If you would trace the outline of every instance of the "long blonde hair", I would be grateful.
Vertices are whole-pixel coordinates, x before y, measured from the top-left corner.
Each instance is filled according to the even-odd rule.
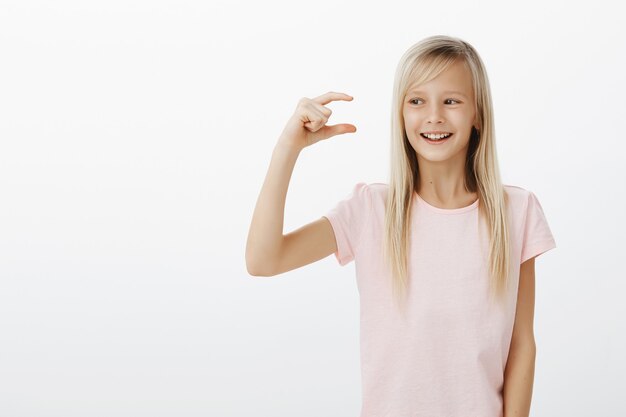
[[[503,300],[508,287],[510,258],[509,228],[507,222],[507,197],[501,182],[497,157],[491,93],[487,74],[482,61],[475,49],[468,43],[456,37],[435,35],[423,39],[409,48],[401,58],[395,73],[392,101],[391,128],[390,176],[385,218],[385,237],[383,241],[383,257],[390,272],[394,296],[397,302],[405,302],[408,286],[407,256],[411,222],[410,216],[414,193],[419,183],[418,161],[415,152],[407,138],[404,127],[403,108],[404,98],[410,85],[427,83],[460,59],[465,62],[471,73],[475,95],[479,130],[472,128],[465,166],[465,187],[468,192],[478,192],[480,218],[488,226],[490,242],[489,251],[490,296]]]

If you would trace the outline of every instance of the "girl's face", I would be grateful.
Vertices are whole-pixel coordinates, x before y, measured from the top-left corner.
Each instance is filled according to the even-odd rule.
[[[463,61],[459,60],[431,81],[421,85],[410,85],[403,103],[404,126],[409,142],[417,154],[418,160],[423,159],[434,162],[439,162],[449,160],[457,160],[464,163],[466,156],[472,126],[477,126],[475,102],[471,74]],[[451,137],[432,144],[421,135],[430,131],[452,133]]]

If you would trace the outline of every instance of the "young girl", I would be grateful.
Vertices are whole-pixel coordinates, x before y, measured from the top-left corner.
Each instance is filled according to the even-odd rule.
[[[458,38],[438,35],[425,38],[406,51],[397,67],[393,93],[391,136],[391,170],[389,184],[357,182],[350,194],[319,219],[283,236],[283,212],[290,176],[300,151],[317,142],[339,134],[356,132],[352,124],[325,125],[332,113],[325,105],[336,100],[353,100],[348,94],[329,92],[313,99],[302,98],[276,144],[268,172],[255,208],[246,248],[246,264],[251,275],[271,276],[298,268],[334,254],[340,266],[354,260],[361,308],[362,417],[508,417],[529,415],[534,374],[535,344],[533,332],[535,257],[556,246],[539,201],[534,193],[520,187],[501,184],[496,152],[491,96],[487,74],[479,55],[471,45]]]

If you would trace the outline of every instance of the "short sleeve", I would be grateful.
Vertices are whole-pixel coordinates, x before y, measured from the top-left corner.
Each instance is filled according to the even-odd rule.
[[[340,265],[344,266],[354,259],[359,246],[360,238],[364,223],[371,204],[371,198],[369,192],[368,185],[363,182],[359,182],[353,188],[352,192],[324,215],[329,221],[333,229],[337,246],[337,250],[334,254]]]
[[[521,256],[521,263],[556,247],[555,241],[548,224],[541,205],[535,194],[529,190],[528,201],[526,209],[526,214],[523,231],[523,236]]]

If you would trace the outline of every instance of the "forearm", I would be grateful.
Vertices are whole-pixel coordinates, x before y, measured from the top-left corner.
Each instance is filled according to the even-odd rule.
[[[534,377],[536,350],[534,345],[528,345],[526,346],[512,346],[510,349],[504,377],[503,398],[504,402],[504,417],[529,417]]]
[[[272,261],[277,258],[283,237],[284,212],[286,196],[291,176],[300,151],[296,149],[284,146],[276,145],[273,151],[268,171],[255,207],[249,231],[246,248],[246,263],[250,272],[264,274],[268,269]]]

